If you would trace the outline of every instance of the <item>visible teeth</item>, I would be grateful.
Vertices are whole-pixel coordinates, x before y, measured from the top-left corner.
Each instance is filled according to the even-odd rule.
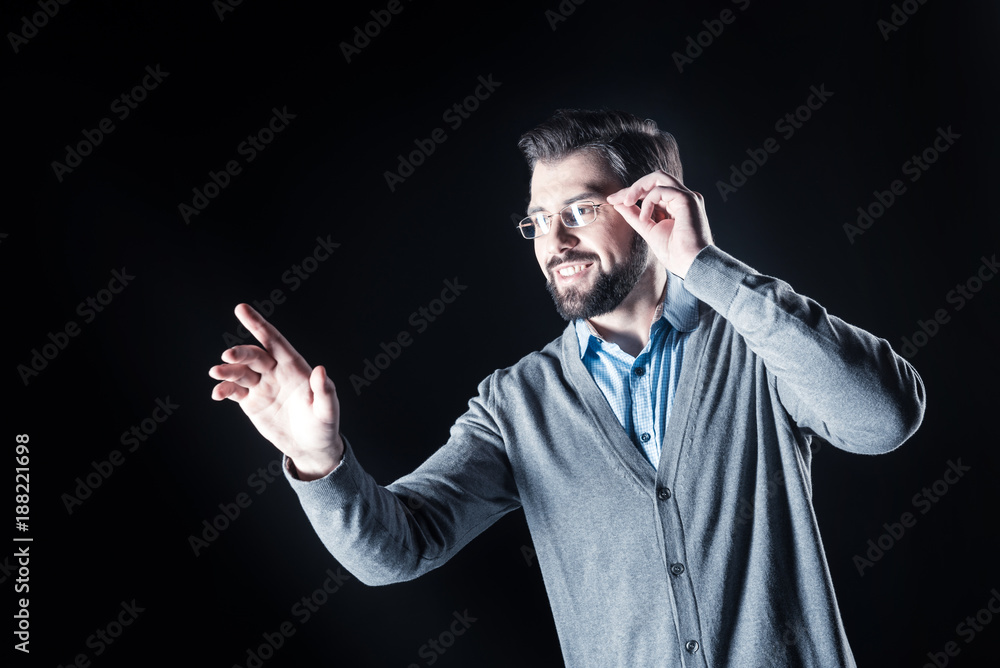
[[[576,266],[566,267],[558,271],[561,275],[565,277],[571,276],[583,270],[585,265],[574,265]]]

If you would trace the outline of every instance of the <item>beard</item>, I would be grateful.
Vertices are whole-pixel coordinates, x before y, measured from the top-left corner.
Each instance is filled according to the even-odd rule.
[[[624,261],[608,272],[600,270],[592,288],[588,291],[572,286],[560,293],[552,279],[547,282],[547,289],[552,297],[559,315],[566,320],[586,319],[608,313],[616,309],[634,288],[646,267],[649,249],[647,243],[634,231],[628,254]],[[569,251],[563,256],[550,261],[550,268],[566,262],[598,262],[599,258],[594,255]]]

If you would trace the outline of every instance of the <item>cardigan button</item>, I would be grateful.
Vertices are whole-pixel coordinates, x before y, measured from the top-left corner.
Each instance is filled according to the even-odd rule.
[[[671,496],[671,492],[669,488],[663,487],[658,490],[657,496],[661,500],[668,500]]]
[[[685,571],[685,567],[680,563],[674,563],[670,569],[673,575],[678,576],[682,575]]]
[[[698,651],[700,647],[699,643],[695,640],[689,640],[685,645],[685,649],[690,653],[694,653]]]

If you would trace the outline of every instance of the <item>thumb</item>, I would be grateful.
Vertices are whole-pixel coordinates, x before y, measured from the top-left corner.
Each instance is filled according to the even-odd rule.
[[[327,375],[324,367],[320,365],[312,370],[309,381],[313,396],[313,413],[320,420],[327,423],[334,423],[339,409],[339,402],[336,397],[336,390],[334,385]]]
[[[651,219],[642,220],[642,210],[638,205],[627,206],[623,204],[614,204],[614,208],[636,232],[648,242],[647,235],[649,231],[655,224]]]

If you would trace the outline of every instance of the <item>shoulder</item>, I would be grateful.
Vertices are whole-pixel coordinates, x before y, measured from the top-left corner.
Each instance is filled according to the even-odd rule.
[[[540,350],[529,353],[510,366],[496,370],[481,382],[480,391],[505,395],[513,391],[525,392],[546,387],[553,381],[557,382],[565,376],[564,361],[569,353],[578,355],[575,334],[571,324],[560,336],[551,341]]]

